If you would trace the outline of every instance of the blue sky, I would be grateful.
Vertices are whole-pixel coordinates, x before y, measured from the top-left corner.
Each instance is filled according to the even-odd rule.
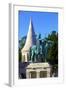
[[[39,12],[25,11],[19,11],[18,14],[18,30],[19,28],[18,32],[18,36],[20,40],[22,38],[20,37],[26,36],[28,31],[30,19],[31,16],[32,19],[34,30],[37,35],[40,33],[41,33],[42,38],[46,36],[51,32],[53,31],[53,30],[58,32],[58,13],[54,12]]]

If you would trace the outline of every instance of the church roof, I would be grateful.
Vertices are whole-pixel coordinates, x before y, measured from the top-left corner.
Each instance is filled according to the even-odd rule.
[[[29,28],[26,40],[24,47],[23,47],[22,51],[28,51],[29,50],[31,46],[36,44],[36,37],[33,26],[32,20],[30,18]]]

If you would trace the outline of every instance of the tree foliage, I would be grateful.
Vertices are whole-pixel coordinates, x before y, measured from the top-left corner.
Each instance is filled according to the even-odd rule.
[[[58,33],[55,32],[57,31],[53,31],[52,33],[48,35],[47,40],[49,40],[53,41],[52,47],[48,49],[48,51],[47,60],[48,60],[50,64],[55,65],[53,64],[58,64]]]
[[[21,49],[24,47],[26,39],[26,36],[25,36],[20,39],[22,40],[19,40],[19,61],[23,60],[22,59],[22,56]]]
[[[50,33],[46,39],[49,40],[53,41],[53,42],[52,46],[48,49],[47,61],[52,65],[52,73],[55,73],[55,76],[58,76],[58,33],[55,31],[54,30],[51,34]]]
[[[19,47],[21,50],[24,46],[26,40],[26,36],[25,36],[20,39],[22,40],[19,40]]]

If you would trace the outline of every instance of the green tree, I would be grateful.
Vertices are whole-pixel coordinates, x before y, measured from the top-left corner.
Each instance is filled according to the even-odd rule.
[[[54,30],[51,34],[50,33],[46,39],[49,40],[53,41],[53,42],[52,46],[48,49],[47,61],[52,65],[52,72],[53,72],[57,73],[58,71],[58,33],[55,31]]]
[[[24,47],[26,39],[26,36],[25,36],[20,39],[22,40],[19,40],[19,54],[18,58],[19,56],[19,61],[23,60],[22,59],[22,56],[21,49]]]
[[[26,40],[26,36],[25,36],[20,39],[22,40],[19,40],[19,47],[21,50],[24,46]]]
[[[47,39],[53,41],[53,42],[52,46],[48,49],[48,53],[47,58],[48,60],[52,65],[57,64],[58,64],[58,33],[55,32],[57,31],[54,31],[50,34],[49,34]]]

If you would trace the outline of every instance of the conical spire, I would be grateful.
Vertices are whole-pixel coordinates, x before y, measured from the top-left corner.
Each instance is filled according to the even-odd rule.
[[[34,31],[33,24],[31,18],[30,19],[29,28],[27,36],[25,45],[23,49],[22,48],[22,52],[24,50],[29,50],[31,46],[36,44],[36,36]]]

